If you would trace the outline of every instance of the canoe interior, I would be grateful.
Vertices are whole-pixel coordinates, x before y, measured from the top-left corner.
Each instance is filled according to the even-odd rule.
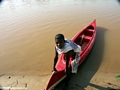
[[[81,46],[82,51],[86,48],[88,44],[91,40],[93,36],[94,32],[94,27],[92,25],[88,27],[80,33],[80,34],[76,39],[72,40],[77,44]]]

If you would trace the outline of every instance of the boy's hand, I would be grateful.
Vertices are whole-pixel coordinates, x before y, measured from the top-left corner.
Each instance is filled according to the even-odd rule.
[[[57,71],[55,67],[52,71],[54,73],[58,72]]]

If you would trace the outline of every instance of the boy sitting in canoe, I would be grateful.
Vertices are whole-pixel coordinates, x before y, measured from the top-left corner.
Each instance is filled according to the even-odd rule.
[[[73,56],[73,62],[72,60],[71,65],[72,73],[77,73],[78,63],[79,65],[80,55],[81,47],[75,43],[70,40],[66,39],[65,39],[63,34],[57,34],[55,37],[55,41],[56,45],[55,48],[56,54],[54,60],[54,62],[53,71],[57,71],[55,67],[56,64],[58,59],[58,54],[63,54],[66,56],[64,58],[66,62],[66,71],[67,77],[71,72],[68,67],[69,61],[71,56],[72,58]]]

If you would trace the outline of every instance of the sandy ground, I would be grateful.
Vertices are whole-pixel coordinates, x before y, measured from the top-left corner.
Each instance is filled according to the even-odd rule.
[[[63,87],[64,83],[63,85],[64,82],[60,83],[54,90],[120,90],[120,79],[115,78],[115,76],[119,75],[119,73],[113,73],[97,72],[97,73],[94,71],[89,71],[83,72],[79,71],[78,74],[73,74],[71,80],[70,80],[68,89],[67,89]],[[49,74],[48,76],[14,76],[4,75],[2,76],[1,74],[0,79],[1,86],[0,90],[45,90],[45,87],[49,78]]]
[[[115,73],[109,73],[99,72],[94,75],[95,72],[94,71],[90,71],[88,72],[84,72],[80,73],[83,74],[81,76],[83,77],[77,78],[75,78],[80,75],[79,74],[76,76],[75,76],[74,80],[72,79],[70,83],[71,83],[70,88],[70,90],[103,90],[116,89],[120,89],[120,80],[116,79],[115,76],[119,74]]]
[[[45,88],[45,84],[46,84],[49,77],[49,75],[47,76],[16,76],[2,75],[4,76],[0,76],[0,88],[1,86],[0,90],[44,90]]]

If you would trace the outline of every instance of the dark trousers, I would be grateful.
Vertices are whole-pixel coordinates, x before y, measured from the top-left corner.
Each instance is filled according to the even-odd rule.
[[[66,82],[67,87],[68,85],[68,84],[71,78],[71,69],[72,71],[71,65],[68,71],[68,73],[66,73],[66,81],[65,79]]]

